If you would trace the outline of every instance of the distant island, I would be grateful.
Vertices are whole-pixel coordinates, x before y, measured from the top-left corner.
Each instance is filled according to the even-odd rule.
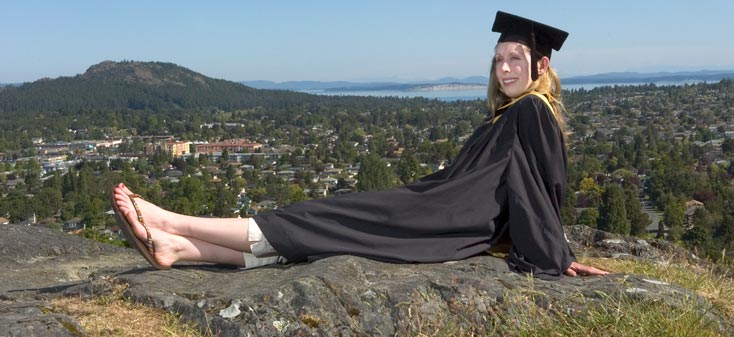
[[[464,78],[447,77],[432,81],[411,82],[407,83],[393,82],[359,82],[337,81],[295,81],[277,82],[261,80],[253,81],[243,81],[242,84],[259,89],[269,89],[303,91],[341,92],[358,91],[437,91],[460,90],[475,90],[485,88],[488,82],[488,76],[473,76]],[[671,72],[642,73],[636,72],[616,72],[563,78],[562,82],[567,85],[590,84],[646,83],[663,82],[680,82],[684,81],[699,82],[717,82],[723,79],[734,79],[734,70],[715,71],[711,70],[703,70],[699,71]]]

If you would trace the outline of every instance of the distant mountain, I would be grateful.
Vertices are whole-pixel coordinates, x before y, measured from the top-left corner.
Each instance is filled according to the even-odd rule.
[[[459,78],[451,77],[445,77],[435,81],[435,84],[453,84],[457,83],[466,84],[474,84],[487,85],[488,81],[488,76],[472,76],[470,77]]]
[[[486,86],[488,82],[488,76],[473,76],[462,78],[447,77],[432,81],[410,82],[359,82],[337,81],[330,82],[306,81],[273,82],[269,81],[246,81],[242,83],[255,88],[266,89],[276,89],[302,91],[324,91],[328,92],[345,91],[412,91],[440,89],[439,85],[450,85],[455,89],[470,88],[478,85]],[[674,82],[689,81],[717,81],[734,78],[734,71],[718,71],[702,70],[700,71],[672,72],[642,73],[634,72],[616,72],[591,75],[570,77],[561,79],[563,84],[601,84],[634,83]]]
[[[207,108],[233,109],[272,104],[286,104],[293,99],[302,99],[307,94],[270,90],[259,90],[234,82],[209,77],[172,63],[124,61],[120,62],[105,61],[88,68],[85,73],[71,77],[61,77],[53,79],[43,79],[17,86],[7,86],[0,88],[0,112],[47,111],[72,112],[109,109],[118,110],[122,109],[143,110],[200,109]]]
[[[640,73],[636,72],[615,72],[592,75],[571,77],[562,79],[562,84],[595,84],[618,83],[643,83],[666,82],[695,81],[719,81],[723,79],[730,79],[734,78],[734,71],[718,71],[703,70],[699,71],[673,72]]]

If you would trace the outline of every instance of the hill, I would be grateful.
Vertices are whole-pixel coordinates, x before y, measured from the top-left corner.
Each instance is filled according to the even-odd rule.
[[[61,77],[54,79],[43,79],[18,86],[7,86],[0,88],[0,113],[53,111],[62,112],[73,112],[95,110],[119,110],[123,109],[142,110],[201,109],[208,108],[231,109],[253,107],[275,101],[286,102],[295,99],[301,100],[305,94],[280,91],[255,89],[235,82],[211,78],[172,63],[124,61],[120,62],[105,61],[88,68],[85,73],[70,77]]]
[[[640,83],[666,82],[697,81],[717,82],[723,79],[730,79],[734,78],[734,71],[720,71],[703,70],[699,71],[675,72],[640,73],[636,72],[618,72],[572,77],[562,79],[564,84],[585,84]]]

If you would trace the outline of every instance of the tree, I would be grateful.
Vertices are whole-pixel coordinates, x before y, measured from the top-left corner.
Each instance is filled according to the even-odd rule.
[[[734,138],[726,138],[721,145],[721,149],[724,154],[726,154],[730,155],[734,154]]]
[[[576,212],[575,208],[576,200],[577,199],[576,195],[573,191],[567,190],[563,205],[560,212],[561,216],[562,224],[565,226],[575,225],[577,221],[576,216]]]
[[[408,151],[404,151],[398,163],[398,176],[403,184],[407,184],[412,182],[421,176],[418,174],[422,171],[420,166],[420,162]]]
[[[730,214],[725,214],[719,226],[717,226],[714,232],[714,241],[719,247],[730,250],[734,247],[734,217]]]
[[[62,207],[63,197],[62,199],[61,191],[53,188],[45,187],[38,192],[33,199],[34,201],[34,209],[36,212],[38,217],[43,218],[51,217],[57,213]]]
[[[357,175],[358,179],[357,187],[359,191],[374,191],[383,190],[394,185],[395,175],[392,169],[378,156],[371,153],[362,157],[360,168]]]
[[[685,207],[683,202],[679,199],[673,197],[669,197],[665,205],[663,212],[663,221],[669,228],[669,233],[668,238],[674,241],[680,239],[683,233],[683,228],[686,222]]]
[[[289,184],[288,187],[288,198],[287,203],[289,204],[304,201],[308,199],[308,198],[304,192],[304,191],[299,185],[293,184]]]
[[[625,190],[625,207],[628,219],[630,223],[630,234],[638,236],[644,234],[647,226],[650,225],[651,221],[648,215],[643,212],[641,203],[638,197],[638,193],[636,185],[632,185]]]
[[[207,195],[207,191],[204,185],[204,180],[198,177],[192,177],[184,176],[170,193],[169,204],[169,208],[176,212],[191,215],[207,215],[208,214],[206,207],[209,196]]]
[[[702,227],[693,227],[684,233],[681,238],[685,246],[690,249],[704,253],[706,253],[711,250],[711,235],[708,230]]]
[[[43,170],[38,162],[34,159],[30,159],[26,164],[24,170],[24,182],[26,186],[29,193],[34,193],[41,185],[41,180],[40,180]]]
[[[220,164],[224,165],[226,163],[229,161],[229,156],[230,154],[228,149],[226,148],[225,147],[221,153]]]
[[[607,185],[602,196],[602,201],[599,210],[600,215],[597,224],[597,228],[608,232],[629,235],[630,233],[630,223],[627,217],[624,192],[622,188],[619,184],[613,183]]]
[[[599,211],[595,208],[588,208],[582,210],[579,214],[576,224],[579,225],[584,225],[593,228],[597,228],[597,222],[599,218]]]
[[[214,204],[212,208],[212,215],[218,217],[229,217],[233,216],[232,210],[236,204],[236,198],[238,197],[222,184],[219,184],[216,189],[215,196]]]
[[[579,191],[582,197],[586,202],[583,202],[583,206],[595,207],[599,205],[601,195],[604,190],[594,179],[595,178],[587,177],[583,178],[579,184]]]
[[[18,223],[25,219],[33,214],[30,201],[21,190],[20,186],[16,186],[16,188],[9,191],[8,195],[1,199],[0,200],[0,215],[7,216],[12,223]]]

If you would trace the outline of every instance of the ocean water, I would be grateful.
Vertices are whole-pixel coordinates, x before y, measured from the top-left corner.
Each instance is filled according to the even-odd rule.
[[[365,91],[333,91],[309,90],[303,92],[322,95],[347,96],[364,96],[387,97],[394,97],[405,98],[422,97],[430,99],[438,99],[444,101],[467,100],[486,99],[486,90],[462,90],[418,91],[409,91],[397,90],[393,91],[389,90]]]
[[[305,90],[301,92],[323,95],[346,96],[364,96],[387,97],[396,97],[405,98],[422,97],[444,101],[469,100],[486,99],[486,89],[479,89],[477,90],[446,90],[428,91],[424,90],[410,91],[403,91],[399,90],[391,91],[387,90],[367,91],[334,91],[312,90]],[[571,90],[583,88],[587,90],[602,86],[630,86],[648,84],[651,82],[642,82],[638,83],[600,83],[565,85],[561,85],[565,89]],[[679,85],[697,83],[702,81],[662,81],[658,82],[652,82],[659,86]]]

